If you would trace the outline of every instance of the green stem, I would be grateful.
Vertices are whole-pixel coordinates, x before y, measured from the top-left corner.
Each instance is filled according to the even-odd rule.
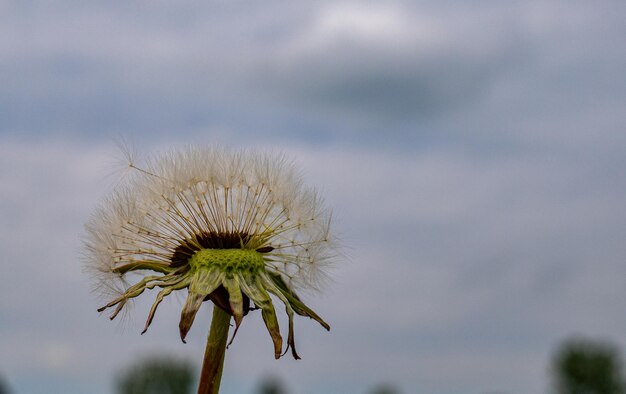
[[[198,394],[218,394],[225,356],[226,344],[227,342],[231,316],[220,308],[215,305],[213,307],[213,314],[202,367],[198,389]]]

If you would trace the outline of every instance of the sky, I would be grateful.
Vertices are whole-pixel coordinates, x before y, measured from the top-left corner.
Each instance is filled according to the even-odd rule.
[[[113,394],[115,377],[144,355],[174,354],[200,363],[212,310],[204,306],[184,345],[179,340],[177,328],[182,298],[164,301],[147,335],[139,335],[154,293],[140,299],[120,324],[96,313],[104,300],[90,292],[92,279],[81,270],[83,226],[99,202],[116,185],[117,139],[126,139],[144,156],[188,145],[217,144],[282,152],[296,161],[308,184],[316,186],[334,212],[334,230],[341,235],[344,254],[329,273],[332,280],[321,293],[304,294],[305,301],[332,325],[329,333],[305,317],[295,320],[301,360],[273,359],[272,345],[258,313],[247,317],[227,355],[222,393],[252,393],[263,377],[276,376],[293,394],[366,393],[375,385],[390,384],[403,393],[539,394],[550,391],[549,361],[560,342],[572,336],[598,337],[626,349],[626,171],[626,4],[622,1],[344,1],[254,2],[68,1],[0,1],[0,375],[16,394]]]

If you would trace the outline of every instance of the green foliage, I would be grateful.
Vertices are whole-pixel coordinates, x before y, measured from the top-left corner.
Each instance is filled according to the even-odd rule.
[[[583,339],[572,339],[563,343],[553,359],[553,370],[556,392],[560,394],[622,394],[626,393],[622,371],[621,357],[617,348],[609,343]]]
[[[124,371],[117,381],[117,392],[120,394],[188,394],[192,393],[195,376],[193,366],[188,362],[167,357],[161,357],[157,358],[147,358],[139,362],[130,368]]]

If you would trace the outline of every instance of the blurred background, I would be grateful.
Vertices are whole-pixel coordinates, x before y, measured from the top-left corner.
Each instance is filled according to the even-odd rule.
[[[120,325],[95,312],[104,300],[90,293],[90,279],[80,271],[82,224],[115,183],[116,138],[126,138],[144,155],[190,144],[218,144],[286,152],[302,169],[307,183],[317,185],[335,211],[335,230],[342,236],[347,257],[330,273],[334,281],[320,294],[302,294],[307,303],[332,325],[329,334],[307,318],[295,320],[301,360],[273,360],[272,345],[258,313],[248,316],[226,356],[222,393],[256,393],[264,387],[276,393],[415,393],[540,394],[559,389],[558,371],[575,371],[557,356],[570,338],[592,338],[591,364],[620,381],[620,349],[626,345],[626,73],[626,1],[299,1],[184,1],[62,1],[0,1],[0,380],[0,390],[16,394],[105,394],[118,392],[124,374],[156,353],[192,366],[180,373],[193,380],[202,356],[212,308],[203,307],[184,345],[177,331],[180,300],[164,302],[147,334],[139,336],[154,293],[142,297]],[[573,354],[574,366],[588,361]]]

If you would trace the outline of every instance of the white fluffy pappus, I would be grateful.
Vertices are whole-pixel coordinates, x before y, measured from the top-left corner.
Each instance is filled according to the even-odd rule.
[[[149,159],[142,168],[129,159],[130,174],[97,209],[86,226],[85,263],[102,287],[121,289],[115,298],[99,310],[116,307],[111,318],[115,317],[129,300],[140,295],[145,289],[160,288],[145,326],[146,331],[160,302],[172,292],[187,289],[188,294],[179,325],[183,341],[201,304],[209,299],[234,317],[237,329],[253,303],[260,311],[274,343],[276,359],[282,355],[282,342],[270,294],[284,302],[289,319],[289,333],[287,348],[291,347],[294,358],[298,358],[293,337],[293,313],[313,318],[329,330],[329,325],[304,304],[295,293],[294,289],[316,289],[325,277],[325,269],[337,255],[334,238],[330,232],[331,213],[315,190],[304,186],[293,164],[280,155],[262,153],[250,150],[232,151],[214,147],[189,147]],[[130,274],[140,274],[138,283],[126,285]]]

